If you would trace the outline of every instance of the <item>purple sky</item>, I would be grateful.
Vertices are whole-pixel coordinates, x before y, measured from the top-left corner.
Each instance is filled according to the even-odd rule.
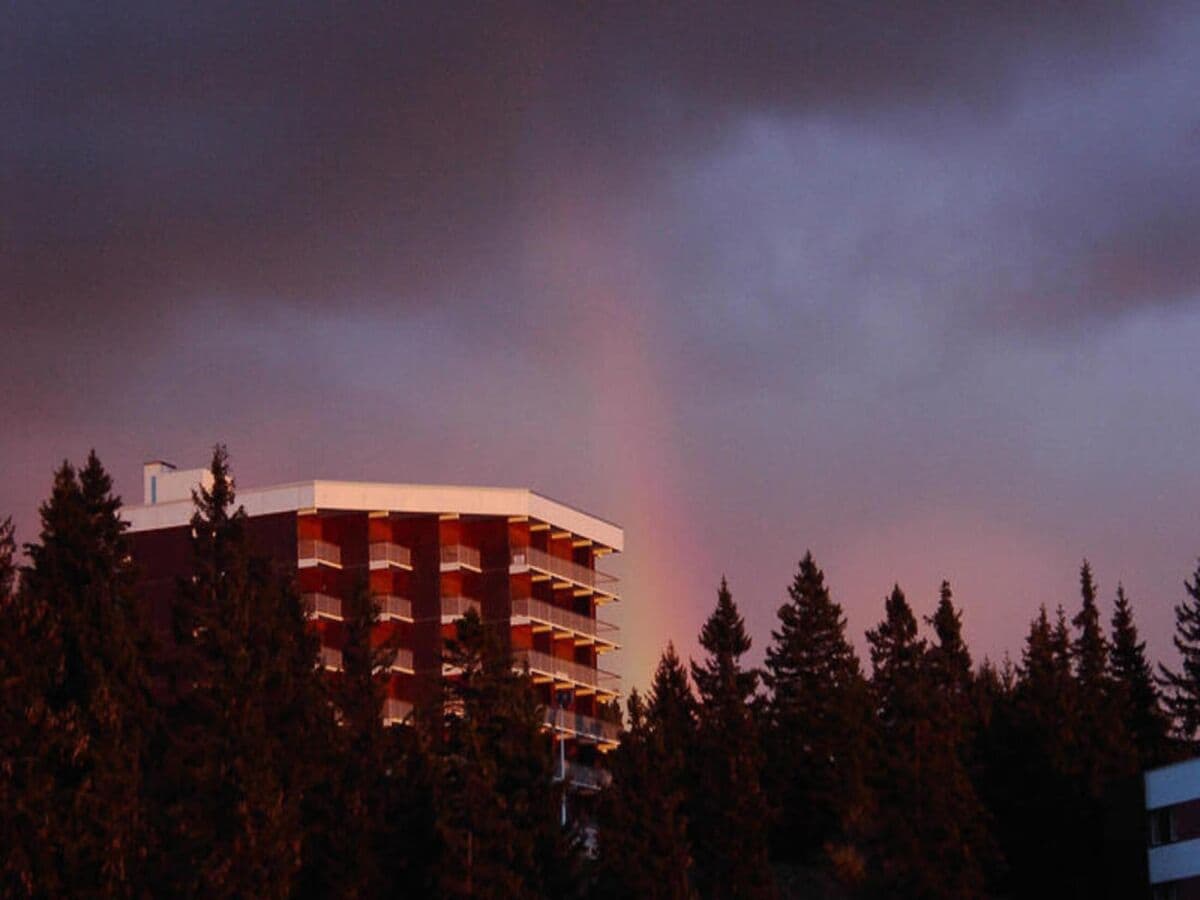
[[[9,4],[0,13],[0,413],[0,505],[29,540],[56,461],[97,449],[129,501],[138,501],[143,457],[202,465],[213,441],[225,441],[246,486],[309,477],[527,485],[625,524],[623,644],[614,666],[641,684],[668,637],[689,653],[724,572],[762,650],[796,560],[811,546],[860,638],[898,579],[920,614],[931,612],[941,577],[953,580],[976,656],[1014,653],[1038,604],[1076,606],[1079,559],[1093,560],[1107,608],[1122,578],[1153,654],[1168,654],[1174,605],[1200,551],[1200,14],[1192,4],[1011,3],[759,4],[620,5],[516,4],[437,14],[442,4],[269,5]]]

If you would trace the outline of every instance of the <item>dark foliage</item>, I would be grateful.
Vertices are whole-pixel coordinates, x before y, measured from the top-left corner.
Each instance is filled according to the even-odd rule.
[[[886,600],[884,619],[867,634],[873,672],[865,679],[846,632],[846,620],[810,553],[801,561],[779,612],[762,675],[742,663],[752,641],[724,580],[699,638],[706,657],[688,668],[668,644],[645,698],[632,691],[620,745],[606,759],[611,785],[562,827],[556,751],[526,674],[514,670],[505,634],[469,613],[446,648],[445,716],[387,728],[381,718],[385,681],[396,648],[379,641],[378,614],[364,582],[344,603],[339,671],[319,667],[317,639],[289,575],[253,553],[223,448],[217,448],[191,524],[192,573],[177,586],[170,642],[151,642],[112,482],[93,453],[79,471],[65,463],[56,471],[38,533],[19,572],[11,523],[0,522],[0,878],[5,896],[633,898],[832,897],[1139,896],[1146,878],[1140,774],[1194,748],[1200,725],[1200,566],[1176,611],[1180,668],[1152,670],[1125,590],[1118,586],[1107,635],[1090,564],[1080,571],[1080,604],[1073,617],[1041,611],[1031,623],[1019,663],[973,665],[950,585],[944,582],[932,614],[921,621],[897,586]],[[598,710],[610,722],[622,719],[615,702]]]
[[[857,657],[846,636],[846,619],[840,606],[831,599],[825,580],[811,553],[806,553],[788,590],[789,600],[778,609],[779,629],[772,632],[772,644],[767,648],[765,681],[771,692],[768,713],[766,784],[778,807],[778,821],[773,831],[772,854],[776,860],[820,865],[832,858],[838,861],[840,874],[852,882],[861,881],[865,871],[862,843],[867,825],[869,804],[866,787],[871,716],[866,686]]]
[[[760,783],[763,757],[752,706],[759,673],[742,667],[740,659],[752,646],[742,618],[723,578],[716,607],[702,628],[699,642],[708,654],[704,662],[690,666],[699,697],[694,790],[689,817],[697,886],[702,897],[723,898],[765,897],[774,894],[767,849],[768,804]]]
[[[111,480],[93,452],[80,472],[65,462],[56,473],[50,499],[42,506],[39,540],[25,546],[29,559],[15,597],[5,598],[5,621],[0,678],[4,685],[0,745],[5,777],[2,792],[6,879],[16,892],[43,895],[99,892],[111,896],[131,896],[142,883],[151,840],[142,801],[148,732],[152,714],[146,665],[148,642],[133,596],[134,576],[118,499],[112,492]],[[0,580],[8,593],[12,583],[11,527],[0,528]]]
[[[620,747],[609,756],[612,784],[602,795],[598,812],[598,856],[593,896],[607,900],[645,898],[656,900],[682,900],[690,896],[689,880],[690,858],[683,807],[685,791],[675,780],[663,776],[674,768],[680,753],[667,748],[662,731],[649,724],[640,695],[633,689],[628,702],[628,726],[622,731]]]

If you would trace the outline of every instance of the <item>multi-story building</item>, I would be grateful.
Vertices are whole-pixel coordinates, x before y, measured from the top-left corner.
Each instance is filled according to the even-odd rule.
[[[603,775],[593,766],[595,754],[616,746],[617,725],[602,716],[601,704],[618,696],[618,677],[602,667],[604,655],[617,649],[616,629],[598,616],[603,606],[618,599],[617,579],[596,567],[607,555],[623,550],[622,528],[526,489],[346,482],[316,480],[238,491],[237,502],[246,509],[248,534],[256,549],[293,577],[321,641],[321,663],[330,670],[340,669],[344,602],[364,582],[381,609],[378,640],[394,639],[400,648],[388,678],[384,717],[393,723],[440,702],[444,642],[454,634],[454,621],[471,608],[509,635],[515,665],[529,670],[572,781],[581,786],[595,785]],[[144,504],[125,508],[136,557],[159,627],[167,627],[168,601],[178,577],[189,569],[191,489],[211,479],[206,469],[181,470],[157,460],[144,466]]]
[[[1154,900],[1200,900],[1200,758],[1147,771],[1144,776],[1145,803],[1149,821],[1148,871]]]

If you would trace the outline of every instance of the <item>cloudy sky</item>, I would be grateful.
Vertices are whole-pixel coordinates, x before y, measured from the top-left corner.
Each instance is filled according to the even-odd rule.
[[[894,579],[927,614],[943,576],[953,581],[976,655],[1014,653],[1038,604],[1075,606],[1080,558],[1093,560],[1107,607],[1121,578],[1154,654],[1168,654],[1174,605],[1200,549],[1200,9],[1188,4],[1032,2],[537,4],[105,4],[17,2],[0,9],[0,501],[29,540],[56,461],[97,449],[129,501],[138,502],[143,457],[202,465],[214,440],[226,441],[243,485],[316,477],[527,485],[625,525],[625,599],[611,615],[625,628],[617,669],[642,684],[667,638],[689,652],[724,572],[761,650],[797,559],[812,547],[858,635],[877,620]]]

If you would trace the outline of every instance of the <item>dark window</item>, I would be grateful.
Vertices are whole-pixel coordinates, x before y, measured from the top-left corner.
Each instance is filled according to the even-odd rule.
[[[1149,812],[1149,829],[1150,845],[1155,846],[1174,842],[1176,838],[1175,832],[1174,811],[1172,807],[1165,807]]]

